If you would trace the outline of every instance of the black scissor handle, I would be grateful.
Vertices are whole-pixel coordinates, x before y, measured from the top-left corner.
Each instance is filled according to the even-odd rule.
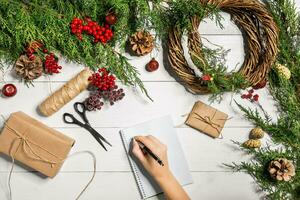
[[[75,103],[74,104],[74,108],[78,115],[80,115],[80,116],[84,121],[85,123],[89,124],[89,122],[86,116],[86,108],[84,104],[85,103],[77,102]]]
[[[65,123],[70,124],[75,124],[81,126],[83,126],[83,124],[75,118],[72,114],[68,113],[64,113],[63,115],[63,119]]]

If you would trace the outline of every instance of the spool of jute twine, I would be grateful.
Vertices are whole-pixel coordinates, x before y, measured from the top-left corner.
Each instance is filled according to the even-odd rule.
[[[39,105],[39,111],[45,116],[50,116],[56,112],[73,99],[88,87],[89,83],[88,78],[92,75],[92,71],[90,69],[86,68],[83,70],[73,78],[65,84],[58,90],[55,92]]]

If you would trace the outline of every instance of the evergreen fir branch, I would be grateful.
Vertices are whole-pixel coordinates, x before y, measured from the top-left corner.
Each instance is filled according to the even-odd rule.
[[[75,36],[70,33],[69,24],[74,17],[83,17],[88,15],[95,20],[100,17],[104,18],[107,11],[111,5],[107,2],[96,1],[92,0],[86,1],[74,1],[46,0],[41,5],[39,1],[24,2],[15,0],[5,0],[0,2],[0,56],[5,62],[13,63],[24,51],[27,44],[32,41],[42,41],[50,51],[55,51],[61,53],[66,59],[87,65],[92,68],[105,67],[109,68],[124,84],[134,86],[140,87],[142,91],[150,98],[142,82],[138,77],[138,71],[128,63],[125,57],[120,54],[115,54],[112,50],[114,46],[104,46],[100,44],[95,45],[89,36],[84,36],[82,42],[78,40]],[[122,1],[114,1],[116,9],[123,9],[122,14],[126,13],[126,4]],[[116,39],[111,45],[115,44],[119,38],[117,36]],[[119,22],[124,22],[121,17]],[[122,35],[123,40],[127,38]]]
[[[124,52],[128,36],[134,33],[138,30],[143,29],[150,31],[155,31],[157,38],[166,38],[170,29],[174,24],[186,30],[190,27],[189,18],[196,15],[200,16],[204,16],[207,12],[216,14],[216,18],[218,25],[221,18],[215,7],[204,7],[196,0],[185,0],[181,1],[173,0],[105,0],[101,1],[91,0],[81,1],[83,0],[44,0],[42,4],[37,0],[28,1],[16,0],[4,0],[0,2],[0,59],[8,63],[13,64],[24,51],[27,44],[33,41],[41,41],[49,51],[55,52],[62,55],[67,59],[87,66],[93,69],[100,67],[108,67],[124,84],[138,87],[149,97],[145,88],[142,82],[138,77],[138,71],[128,63],[126,58],[121,54],[113,52],[115,47],[120,47],[120,53]],[[117,15],[118,21],[113,27],[114,31],[114,39],[108,45],[94,44],[90,36],[84,35],[81,42],[70,31],[70,23],[74,17],[84,18],[88,16],[92,19],[102,23],[109,12],[113,12]]]
[[[277,62],[287,66],[293,74],[291,80],[287,80],[273,68],[269,74],[269,79],[270,91],[274,99],[278,104],[278,111],[280,114],[276,122],[271,122],[270,118],[266,116],[262,117],[257,110],[252,110],[237,104],[240,109],[244,112],[246,118],[250,120],[256,125],[261,127],[272,137],[272,141],[276,144],[281,144],[281,149],[273,145],[257,150],[241,148],[244,151],[253,156],[252,162],[248,163],[244,162],[240,163],[234,163],[230,165],[225,165],[236,171],[245,171],[253,177],[261,189],[265,194],[267,199],[278,200],[289,200],[300,199],[300,165],[300,104],[298,86],[300,79],[300,44],[300,16],[293,1],[289,0],[265,0],[265,4],[273,16],[280,30],[279,47],[280,50],[278,55]],[[270,162],[278,158],[286,158],[292,161],[296,168],[296,176],[289,182],[285,182],[275,181],[269,177],[267,168]]]

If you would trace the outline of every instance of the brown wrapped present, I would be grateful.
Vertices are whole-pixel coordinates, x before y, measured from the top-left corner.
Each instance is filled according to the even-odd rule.
[[[186,124],[191,127],[196,129],[214,138],[218,138],[220,135],[225,123],[228,118],[228,115],[208,105],[207,105],[200,101],[197,101],[194,106],[185,123]]]
[[[0,135],[0,152],[1,152],[40,172],[45,175],[52,178],[57,174],[75,141],[72,139],[32,118],[22,112],[17,112],[10,115],[9,119],[5,123],[1,134]]]

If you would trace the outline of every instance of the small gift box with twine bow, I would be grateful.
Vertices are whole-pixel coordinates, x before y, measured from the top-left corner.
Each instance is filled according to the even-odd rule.
[[[0,152],[5,154],[11,157],[13,161],[17,160],[47,176],[53,178],[58,172],[65,160],[74,143],[74,140],[32,118],[22,112],[17,112],[10,115],[9,119],[4,124],[3,130],[0,135]]]
[[[196,102],[185,123],[186,124],[191,127],[196,129],[214,138],[219,138],[220,136],[225,123],[228,119],[228,115],[208,105],[207,105],[200,101],[199,101],[197,102]]]

